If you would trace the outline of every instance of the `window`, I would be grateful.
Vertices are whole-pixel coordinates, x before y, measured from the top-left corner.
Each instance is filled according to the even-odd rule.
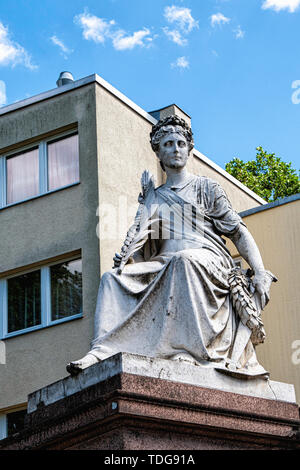
[[[64,321],[82,316],[82,263],[81,259],[73,259],[45,266],[40,269],[31,271],[17,276],[12,276],[6,279],[0,281],[0,332],[0,337],[5,338],[26,332],[32,331]]]
[[[39,191],[39,158],[38,149],[34,149],[6,159],[7,185],[7,204],[10,204],[38,195]]]
[[[6,415],[4,414],[0,414],[0,440],[1,440],[7,437],[7,426]]]
[[[48,149],[48,185],[49,191],[69,185],[79,180],[78,149],[78,135],[75,135],[56,141],[48,143],[47,147]],[[73,157],[77,155],[77,159]]]
[[[79,161],[78,134],[73,133],[50,139],[41,142],[37,145],[25,149],[21,152],[8,154],[0,158],[0,208],[38,196],[73,184],[79,182]]]
[[[16,411],[5,414],[0,415],[0,440],[10,436],[24,429],[25,422],[25,418],[27,413],[26,409]]]
[[[40,271],[36,271],[12,278],[7,280],[7,293],[8,303],[7,307],[8,319],[8,333],[24,329],[38,325],[41,323],[41,311],[40,278]]]
[[[27,410],[20,410],[18,411],[9,413],[6,415],[7,425],[7,436],[10,436],[24,429],[25,419],[27,412]]]
[[[50,267],[51,295],[51,320],[53,321],[70,316],[75,315],[82,311],[82,277],[81,260],[77,260],[70,262],[66,262],[56,265]]]

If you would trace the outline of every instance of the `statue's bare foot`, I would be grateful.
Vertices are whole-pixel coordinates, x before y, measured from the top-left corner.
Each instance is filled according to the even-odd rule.
[[[99,360],[95,355],[89,353],[81,359],[80,360],[71,362],[67,364],[66,368],[68,372],[72,375],[76,375],[84,369],[96,363],[100,362],[100,358]]]

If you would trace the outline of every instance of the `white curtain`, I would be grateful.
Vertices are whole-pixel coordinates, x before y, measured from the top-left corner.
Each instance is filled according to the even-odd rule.
[[[38,149],[34,149],[23,154],[13,157],[7,159],[7,204],[13,203],[38,195],[39,191],[39,154]]]
[[[78,146],[78,134],[55,142],[48,144],[48,190],[53,190],[57,188],[66,186],[79,181],[79,169]]]

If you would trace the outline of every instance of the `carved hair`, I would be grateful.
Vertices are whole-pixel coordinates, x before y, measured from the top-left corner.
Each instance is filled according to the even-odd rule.
[[[169,116],[164,119],[159,121],[156,125],[154,125],[150,134],[150,139],[151,146],[154,152],[157,152],[159,149],[159,144],[161,139],[166,135],[172,133],[178,133],[185,137],[188,143],[189,153],[194,147],[193,135],[192,131],[190,127],[185,121],[185,120],[175,115]]]

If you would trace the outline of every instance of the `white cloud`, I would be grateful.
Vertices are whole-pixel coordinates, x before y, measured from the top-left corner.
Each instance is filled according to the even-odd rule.
[[[172,41],[177,44],[181,46],[183,46],[187,45],[187,41],[188,42],[186,38],[183,38],[181,32],[177,30],[169,30],[166,26],[163,30],[167,37]]]
[[[87,40],[91,40],[97,43],[104,43],[106,39],[111,40],[114,48],[117,50],[121,50],[132,49],[137,46],[143,47],[147,45],[149,46],[153,39],[150,34],[150,31],[147,27],[130,34],[120,28],[116,29],[116,23],[113,19],[109,21],[90,14],[87,11],[74,17],[74,22],[83,28],[83,37]]]
[[[214,28],[215,25],[219,25],[223,24],[228,23],[230,22],[230,18],[225,17],[222,13],[219,13],[211,15],[210,20],[211,18],[211,24]]]
[[[0,23],[0,65],[10,65],[13,67],[17,65],[17,64],[21,64],[28,68],[32,70],[37,68],[37,66],[33,65],[31,61],[31,58],[27,51],[20,45],[16,42],[11,39],[9,34],[8,27],[5,27],[1,21]]]
[[[67,58],[67,55],[73,52],[73,51],[68,48],[58,37],[54,35],[49,39],[51,40],[53,44],[57,45],[61,50],[61,53],[62,51],[64,57]]]
[[[190,33],[194,28],[198,28],[198,22],[192,16],[190,8],[178,7],[173,5],[165,7],[164,11],[164,15],[166,19],[169,23],[174,24],[175,28],[171,30],[167,27],[163,28],[164,32],[169,39],[175,43],[181,46],[187,45],[188,41],[184,36]]]
[[[111,36],[111,27],[116,24],[114,20],[109,21],[90,14],[86,10],[85,12],[74,17],[74,22],[80,26],[83,30],[83,37],[87,40],[91,40],[97,43],[104,43],[106,38]]]
[[[141,46],[141,47],[145,46],[148,41],[148,45],[152,42],[152,38],[150,35],[150,30],[146,28],[142,30],[136,31],[132,35],[128,35],[125,31],[121,30],[117,31],[114,36],[112,42],[113,40],[113,45],[116,50],[121,50],[132,49],[137,46]]]
[[[178,7],[173,5],[165,7],[164,14],[165,17],[169,23],[174,23],[182,30],[186,32],[190,32],[193,28],[198,28],[198,22],[193,18],[191,14],[191,9],[183,7]]]
[[[245,33],[246,32],[242,30],[240,26],[238,26],[237,29],[234,30],[235,35],[236,39],[242,39],[244,37]]]
[[[179,56],[175,62],[171,64],[172,68],[176,67],[179,68],[184,69],[189,68],[189,63],[188,59],[184,56],[180,57]]]
[[[300,0],[264,0],[264,2],[262,5],[262,9],[271,9],[277,12],[286,9],[291,13],[295,12],[299,7],[300,5]]]
[[[6,86],[4,81],[0,80],[0,107],[5,105],[7,101],[6,94]]]

